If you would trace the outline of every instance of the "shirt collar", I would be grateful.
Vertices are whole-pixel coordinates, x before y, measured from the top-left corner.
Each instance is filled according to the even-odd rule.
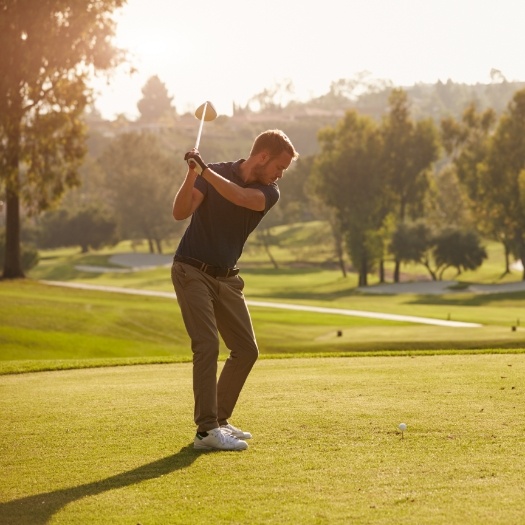
[[[244,184],[244,182],[241,176],[241,169],[240,171],[241,164],[246,160],[244,159],[240,159],[236,161],[235,161],[232,166],[232,170],[233,176],[237,179],[243,184]]]

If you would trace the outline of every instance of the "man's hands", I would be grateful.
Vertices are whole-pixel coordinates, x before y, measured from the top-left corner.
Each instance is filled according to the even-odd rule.
[[[203,171],[208,167],[201,158],[200,154],[197,149],[193,149],[186,153],[183,160],[187,161],[189,167],[199,175],[202,175]]]

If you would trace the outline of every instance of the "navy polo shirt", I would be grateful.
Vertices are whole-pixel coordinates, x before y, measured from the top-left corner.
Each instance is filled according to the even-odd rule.
[[[176,251],[176,255],[190,257],[210,265],[223,268],[234,268],[242,253],[247,238],[260,222],[264,216],[276,203],[280,196],[277,184],[264,185],[257,183],[245,184],[240,175],[240,166],[244,159],[233,162],[229,162],[209,164],[209,168],[223,177],[243,187],[259,189],[265,195],[266,203],[264,211],[256,211],[233,204],[222,196],[203,177],[197,177],[194,187],[204,195],[203,201],[193,214],[189,225],[184,234]]]

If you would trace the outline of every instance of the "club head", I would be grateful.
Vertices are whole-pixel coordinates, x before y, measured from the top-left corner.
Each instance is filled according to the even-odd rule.
[[[195,117],[200,120],[207,121],[212,121],[217,118],[217,113],[212,103],[208,101],[198,107],[195,112]]]

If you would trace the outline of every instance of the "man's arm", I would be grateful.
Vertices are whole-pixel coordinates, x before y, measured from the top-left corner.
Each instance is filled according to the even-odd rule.
[[[215,188],[218,193],[226,199],[236,205],[256,211],[264,211],[266,204],[266,198],[262,191],[252,188],[244,188],[226,179],[207,167],[202,173],[202,177]]]
[[[204,196],[200,191],[194,188],[195,179],[198,175],[194,170],[188,169],[186,176],[174,199],[172,213],[175,220],[183,220],[191,216],[203,200]]]
[[[266,206],[266,197],[262,191],[252,188],[244,188],[228,180],[209,168],[203,161],[196,149],[186,153],[185,158],[188,162],[190,167],[190,171],[203,177],[208,183],[212,185],[217,192],[226,199],[236,205],[256,211],[264,211]]]

